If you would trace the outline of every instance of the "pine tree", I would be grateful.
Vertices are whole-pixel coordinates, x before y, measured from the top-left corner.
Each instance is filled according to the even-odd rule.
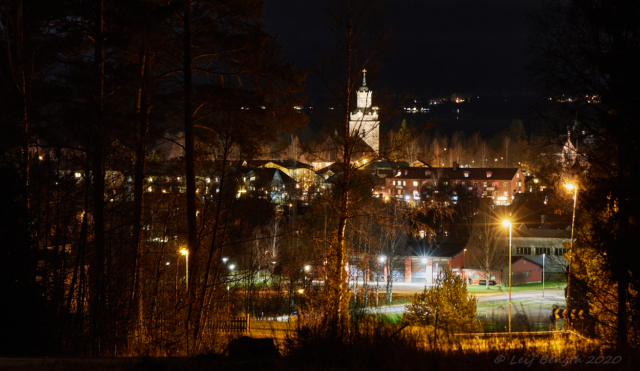
[[[433,286],[425,288],[422,293],[414,294],[410,299],[410,304],[405,305],[406,311],[402,321],[410,325],[433,326],[436,339],[438,336],[438,331],[442,330],[448,335],[461,332],[470,332],[478,330],[478,324],[475,318],[478,298],[467,295],[467,287],[464,279],[446,267],[441,275],[435,280]]]

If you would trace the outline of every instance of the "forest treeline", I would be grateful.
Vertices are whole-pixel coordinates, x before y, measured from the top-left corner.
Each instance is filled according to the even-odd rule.
[[[258,156],[268,144],[305,123],[305,117],[293,108],[303,104],[303,74],[282,59],[282,50],[260,23],[264,6],[261,1],[39,1],[2,1],[0,20],[2,50],[0,59],[2,143],[3,215],[2,278],[3,308],[3,326],[11,336],[2,338],[3,354],[53,354],[118,355],[177,349],[201,350],[212,317],[223,311],[218,304],[232,299],[222,283],[232,279],[221,265],[223,256],[234,246],[250,239],[255,228],[275,214],[268,202],[237,200],[234,189],[239,172],[230,170],[232,164]],[[180,159],[173,162],[153,154],[156,146],[177,131],[184,132]],[[218,192],[204,190],[207,178],[216,176]],[[186,256],[178,255],[181,247],[188,251],[189,278],[186,282]],[[159,188],[158,181],[171,182],[172,192]]]

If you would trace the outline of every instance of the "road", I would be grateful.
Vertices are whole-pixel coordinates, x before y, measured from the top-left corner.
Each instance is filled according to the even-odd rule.
[[[536,290],[516,292],[512,292],[512,319],[517,315],[526,315],[529,322],[545,323],[549,321],[549,317],[554,305],[564,307],[565,300],[564,295],[564,289],[560,288],[546,289],[542,298],[542,290]],[[478,299],[478,307],[477,312],[479,320],[484,318],[491,319],[507,318],[508,313],[508,301],[509,297],[508,292],[478,293],[474,294]],[[398,314],[403,313],[405,309],[405,305],[393,305],[371,309],[375,312],[383,314]],[[414,285],[399,285],[393,289],[395,293],[413,293],[421,290],[421,288],[417,289]]]

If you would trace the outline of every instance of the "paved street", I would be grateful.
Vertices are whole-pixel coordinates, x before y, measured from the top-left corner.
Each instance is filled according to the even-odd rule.
[[[565,300],[564,295],[564,290],[560,288],[545,289],[543,299],[542,294],[542,290],[535,290],[520,292],[512,292],[512,318],[521,313],[527,316],[528,321],[533,322],[546,323],[548,320],[554,305],[564,307]],[[473,294],[478,297],[478,308],[477,312],[480,318],[487,316],[484,318],[506,318],[508,311],[508,289],[503,292],[499,291],[495,292]],[[394,289],[395,293],[409,294],[421,291],[424,286],[416,284],[405,285],[397,285]],[[393,305],[378,308],[372,310],[378,313],[391,314],[399,314],[404,312],[405,305]]]

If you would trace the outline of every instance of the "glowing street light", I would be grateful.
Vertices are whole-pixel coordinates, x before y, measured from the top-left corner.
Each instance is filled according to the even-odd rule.
[[[308,272],[309,270],[310,272],[310,265],[305,265],[304,268],[304,270]]]
[[[466,254],[467,248],[464,248],[463,261],[463,268],[466,264]]]
[[[570,292],[571,284],[570,286],[572,260],[574,235],[575,216],[576,212],[577,194],[578,187],[576,185],[569,183],[565,184],[565,188],[570,191],[574,191],[573,201],[574,200],[572,220],[571,229],[571,236],[569,253],[568,270],[567,294],[566,301],[566,309],[569,314],[570,307],[569,309],[570,302]],[[567,318],[565,328],[568,328],[569,322],[570,324],[569,318]]]
[[[185,278],[185,285],[188,293],[188,259],[189,251],[186,249],[181,249],[179,253],[185,256],[185,265],[186,269]]]
[[[384,263],[386,260],[386,256],[382,255],[378,258],[378,260],[380,263]]]
[[[512,272],[511,273],[512,255],[511,251],[512,249],[512,224],[507,220],[502,221],[502,225],[509,228],[509,248],[508,246],[509,252],[509,310],[508,317],[509,315],[508,324],[508,328],[509,334],[511,331],[511,290],[512,284],[511,280]]]

